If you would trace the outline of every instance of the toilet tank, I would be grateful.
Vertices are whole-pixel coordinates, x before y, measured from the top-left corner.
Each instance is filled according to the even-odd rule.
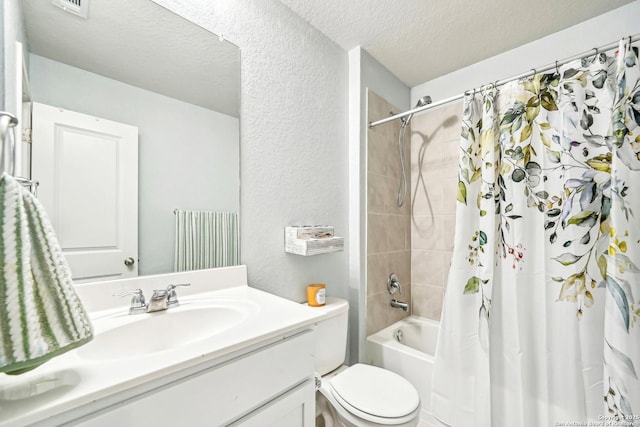
[[[326,297],[326,306],[320,307],[312,307],[313,310],[323,310],[324,314],[323,318],[317,322],[315,332],[315,348],[316,370],[320,375],[324,375],[341,366],[345,361],[347,345],[348,317],[348,302],[343,299],[332,297]]]

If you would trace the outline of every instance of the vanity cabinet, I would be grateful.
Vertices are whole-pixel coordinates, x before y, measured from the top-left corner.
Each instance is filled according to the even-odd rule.
[[[137,427],[150,426],[259,426],[298,427],[315,425],[315,393],[313,343],[313,329],[305,329],[291,336],[283,337],[245,353],[239,352],[226,361],[208,366],[203,369],[112,405],[64,424],[69,426],[102,427],[133,425]]]
[[[244,417],[230,425],[233,427],[290,427],[313,426],[315,415],[315,381],[311,380],[304,383]]]

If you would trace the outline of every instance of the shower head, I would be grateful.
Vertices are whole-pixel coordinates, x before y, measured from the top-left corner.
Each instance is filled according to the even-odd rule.
[[[426,95],[418,99],[418,100],[414,108],[422,107],[424,106],[432,103],[432,100],[430,96]],[[404,126],[408,125],[414,114],[415,113],[412,113],[407,116],[403,118],[402,117],[403,126]]]
[[[428,95],[422,97],[417,101],[416,106],[417,107],[419,107],[427,105],[432,103],[432,100],[430,96]]]
[[[404,157],[404,143],[406,130],[412,118],[414,113],[413,113],[401,118],[402,123],[399,136],[398,137],[398,145],[401,168],[401,177],[397,197],[397,203],[398,207],[403,206],[406,197],[407,189],[407,175],[405,169],[406,167]],[[432,103],[431,97],[427,95],[419,98],[414,108],[418,108]]]

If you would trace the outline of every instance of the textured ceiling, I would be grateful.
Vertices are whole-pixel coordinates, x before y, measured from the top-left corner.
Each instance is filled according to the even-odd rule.
[[[152,1],[110,0],[94,0],[90,2],[88,19],[83,19],[52,5],[51,0],[22,0],[29,49],[32,53],[199,106],[233,116],[239,117],[240,64],[239,49],[230,43],[220,41],[217,36],[161,7]]]
[[[360,45],[406,84],[411,87],[561,30],[631,2],[632,0],[398,0],[361,0],[355,1],[333,0],[279,0],[292,10],[346,50]]]

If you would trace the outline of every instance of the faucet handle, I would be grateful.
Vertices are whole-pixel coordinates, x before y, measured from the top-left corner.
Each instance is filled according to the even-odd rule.
[[[182,284],[172,284],[168,285],[166,290],[169,292],[173,291],[176,287],[184,287],[191,286],[191,284],[189,283],[184,283]]]
[[[168,285],[166,291],[168,295],[167,296],[167,304],[170,305],[174,305],[178,304],[177,291],[176,293],[175,288],[180,287],[192,286],[191,285],[190,283],[184,283],[182,284],[172,284]]]
[[[142,308],[146,306],[146,301],[142,289],[139,288],[132,291],[126,291],[119,293],[112,294],[115,296],[122,297],[129,295],[133,295],[131,299],[131,309]]]
[[[389,294],[393,295],[397,292],[401,295],[402,293],[399,280],[396,274],[395,273],[391,273],[388,279],[387,285],[387,289],[389,293]]]

